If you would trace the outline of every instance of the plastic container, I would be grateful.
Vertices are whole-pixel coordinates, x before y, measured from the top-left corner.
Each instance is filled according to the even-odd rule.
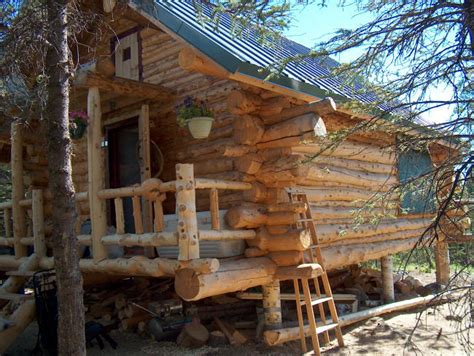
[[[230,241],[200,241],[199,244],[201,258],[221,258],[237,256],[243,254],[245,249],[245,240],[232,240]],[[156,248],[157,251],[160,257],[177,259],[179,251],[178,246],[162,246]],[[204,230],[211,230],[211,221],[210,212],[197,212],[198,228]],[[164,231],[172,232],[177,230],[177,217],[174,215],[164,215]],[[225,223],[224,217],[226,210],[220,210],[220,220],[222,229],[230,229]]]

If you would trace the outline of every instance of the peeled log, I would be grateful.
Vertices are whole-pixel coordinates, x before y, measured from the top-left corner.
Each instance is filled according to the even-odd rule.
[[[380,197],[380,193],[373,192],[362,189],[343,187],[345,188],[312,188],[306,187],[304,188],[298,188],[298,190],[303,191],[307,196],[310,202],[342,201],[349,201],[351,202],[359,200],[366,201],[373,200]],[[393,197],[384,196],[384,200],[388,199],[392,199]]]
[[[301,230],[293,229],[283,234],[270,234],[266,228],[262,227],[257,232],[257,237],[246,242],[251,247],[257,247],[261,250],[268,251],[286,251],[291,250],[304,251],[311,245],[311,237],[308,230]]]
[[[387,220],[377,225],[369,224],[363,224],[356,227],[352,224],[332,225],[318,225],[316,229],[317,230],[318,238],[320,243],[328,243],[342,240],[360,238],[364,238],[375,235],[393,233],[400,231],[418,229],[426,227],[430,224],[430,219],[414,219],[410,220],[406,219],[398,219],[396,220]]]
[[[220,78],[227,78],[229,74],[226,70],[217,65],[214,61],[209,60],[209,59],[202,55],[198,54],[189,47],[184,47],[180,52],[178,58],[178,62],[181,68],[188,71],[194,71],[213,76]]]
[[[322,118],[313,113],[309,113],[296,117],[274,125],[268,128],[263,135],[261,142],[267,142],[290,136],[297,136],[310,131],[314,136],[319,137],[326,136],[326,128]]]
[[[262,99],[257,95],[252,94],[237,90],[230,92],[227,98],[227,107],[229,112],[236,115],[244,115],[258,110],[262,104]]]
[[[372,173],[363,172],[340,167],[334,167],[312,163],[306,163],[298,166],[292,173],[297,177],[305,177],[309,179],[345,183],[365,187],[363,186],[382,185],[392,185],[397,184],[397,180],[396,176],[384,174]]]
[[[187,301],[192,301],[216,295],[245,290],[252,287],[270,283],[273,279],[273,275],[276,271],[277,266],[268,258],[263,257],[257,258],[248,258],[231,261],[222,261],[220,268],[216,273],[198,275],[192,269],[182,269],[177,272],[175,278],[175,290],[180,297]]]
[[[243,197],[245,201],[259,203],[259,202],[263,202],[267,197],[267,188],[262,184],[258,182],[253,182],[252,184],[252,188],[243,192]]]
[[[277,114],[269,116],[261,116],[267,126],[274,123],[289,119],[289,118],[305,114],[311,112],[315,113],[322,117],[325,117],[325,115],[332,113],[336,111],[336,104],[333,99],[329,97],[317,102],[313,102],[303,105],[297,106],[283,110],[283,111]]]
[[[268,253],[265,251],[261,250],[257,247],[250,247],[245,250],[245,256],[248,258],[265,256],[269,258],[278,266],[292,266],[299,265],[303,260],[303,252],[299,251],[276,251]]]
[[[327,269],[333,269],[370,260],[378,259],[389,254],[393,254],[413,248],[420,239],[420,237],[413,238],[402,240],[395,240],[369,244],[359,244],[322,247],[322,251],[323,261]],[[426,242],[427,238],[424,239]]]
[[[254,145],[259,142],[264,134],[265,129],[261,119],[255,116],[245,115],[235,119],[234,122],[234,140],[237,144],[248,145]]]
[[[366,310],[340,316],[339,319],[339,325],[342,327],[380,315],[403,310],[426,304],[439,297],[437,296],[431,295],[424,297],[420,297],[380,306]],[[298,339],[300,336],[300,332],[299,327],[292,327],[276,330],[268,330],[264,332],[264,339],[266,344],[272,346],[278,345],[290,341]],[[304,330],[305,335],[309,337],[310,330],[309,325],[305,325]]]
[[[268,213],[265,207],[256,205],[254,206],[242,206],[230,208],[225,215],[225,219],[228,225],[234,229],[241,228],[254,228],[265,225],[290,225],[296,223],[296,215],[290,212],[282,212]]]
[[[261,157],[257,154],[249,154],[244,156],[236,158],[235,162],[235,166],[238,171],[248,174],[256,174],[259,170],[262,165],[263,161]]]
[[[354,142],[349,141],[345,141],[338,144],[334,147],[330,147],[331,142],[325,143],[313,143],[292,145],[292,152],[316,155],[320,154],[324,156],[332,156],[362,161],[380,163],[389,165],[393,165],[395,163],[396,155],[394,150],[392,147],[388,149],[382,149],[378,146]]]

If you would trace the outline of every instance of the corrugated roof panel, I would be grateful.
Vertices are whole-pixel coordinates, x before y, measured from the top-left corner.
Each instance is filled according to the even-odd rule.
[[[243,37],[232,34],[232,22],[230,16],[226,14],[221,15],[218,28],[211,19],[212,13],[211,5],[202,4],[202,14],[210,20],[201,22],[197,19],[197,13],[192,0],[174,1],[154,0],[159,8],[165,9],[203,36],[232,56],[241,61],[263,68],[268,68],[289,56],[309,54],[310,49],[286,38],[273,42],[271,46],[265,45],[259,42],[256,32],[247,28]],[[360,93],[361,85],[356,83],[353,88],[344,84],[344,80],[331,74],[331,69],[339,65],[337,61],[329,57],[325,59],[314,59],[306,57],[297,63],[292,61],[284,68],[281,74],[297,81],[306,83],[328,92],[328,95],[335,94],[351,99],[355,99],[368,104],[377,101],[377,96],[371,92]],[[379,106],[384,110],[390,110],[389,103]]]

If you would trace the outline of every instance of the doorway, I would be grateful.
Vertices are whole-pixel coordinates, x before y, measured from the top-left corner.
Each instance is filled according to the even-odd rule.
[[[138,118],[134,117],[119,124],[107,127],[106,130],[106,136],[108,144],[108,170],[109,174],[108,181],[110,188],[119,188],[141,183],[141,179],[139,153],[139,139]],[[135,233],[133,214],[132,198],[123,198],[123,202],[125,229],[125,233]],[[115,210],[113,204],[111,204],[110,222],[115,226]]]

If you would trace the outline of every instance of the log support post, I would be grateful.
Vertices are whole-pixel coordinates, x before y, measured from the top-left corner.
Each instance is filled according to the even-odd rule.
[[[106,202],[98,197],[98,192],[104,188],[104,177],[105,172],[104,167],[104,159],[101,145],[103,140],[102,129],[100,95],[98,87],[90,87],[88,93],[87,109],[90,122],[88,126],[88,155],[89,193],[90,213],[92,229],[92,251],[94,260],[99,261],[107,257],[106,247],[101,244],[101,237],[105,235],[107,230],[106,211]]]
[[[140,163],[141,183],[151,178],[151,164],[150,141],[149,109],[149,104],[142,104],[138,121],[139,130],[140,152]],[[143,213],[143,226],[145,232],[151,232],[153,229],[153,205],[152,201],[142,198]],[[154,248],[145,247],[145,253],[147,257],[155,257],[155,252]]]
[[[193,168],[193,164],[176,164],[176,203],[178,219],[178,233],[179,255],[178,259],[182,261],[197,259],[199,258],[199,249],[198,230],[195,199],[195,184]]]
[[[282,324],[281,301],[280,298],[280,283],[278,279],[268,284],[262,286],[263,298],[264,320],[266,329],[268,330],[277,329],[281,328]]]
[[[383,295],[382,295],[384,303],[391,303],[395,301],[394,287],[393,272],[393,265],[392,256],[388,255],[381,258],[380,260],[381,264],[382,278],[382,291]]]
[[[445,236],[440,236],[436,244],[435,249],[436,273],[436,281],[441,284],[446,285],[449,283],[450,268],[449,267],[449,255],[448,244],[446,240]]]
[[[25,212],[23,208],[20,206],[20,202],[24,197],[23,168],[23,141],[21,125],[20,123],[14,122],[11,128],[11,158],[12,180],[12,204],[13,226],[14,247],[15,253],[15,257],[19,258],[27,255],[27,247],[21,244],[21,238],[26,237],[27,232]]]
[[[4,226],[5,236],[6,238],[10,238],[12,237],[11,226],[11,212],[10,208],[5,208],[4,211]]]
[[[34,250],[35,254],[39,257],[46,257],[47,252],[45,240],[44,227],[44,222],[43,191],[39,189],[35,189],[32,193],[32,212],[33,216],[32,218],[33,226],[34,246]]]

